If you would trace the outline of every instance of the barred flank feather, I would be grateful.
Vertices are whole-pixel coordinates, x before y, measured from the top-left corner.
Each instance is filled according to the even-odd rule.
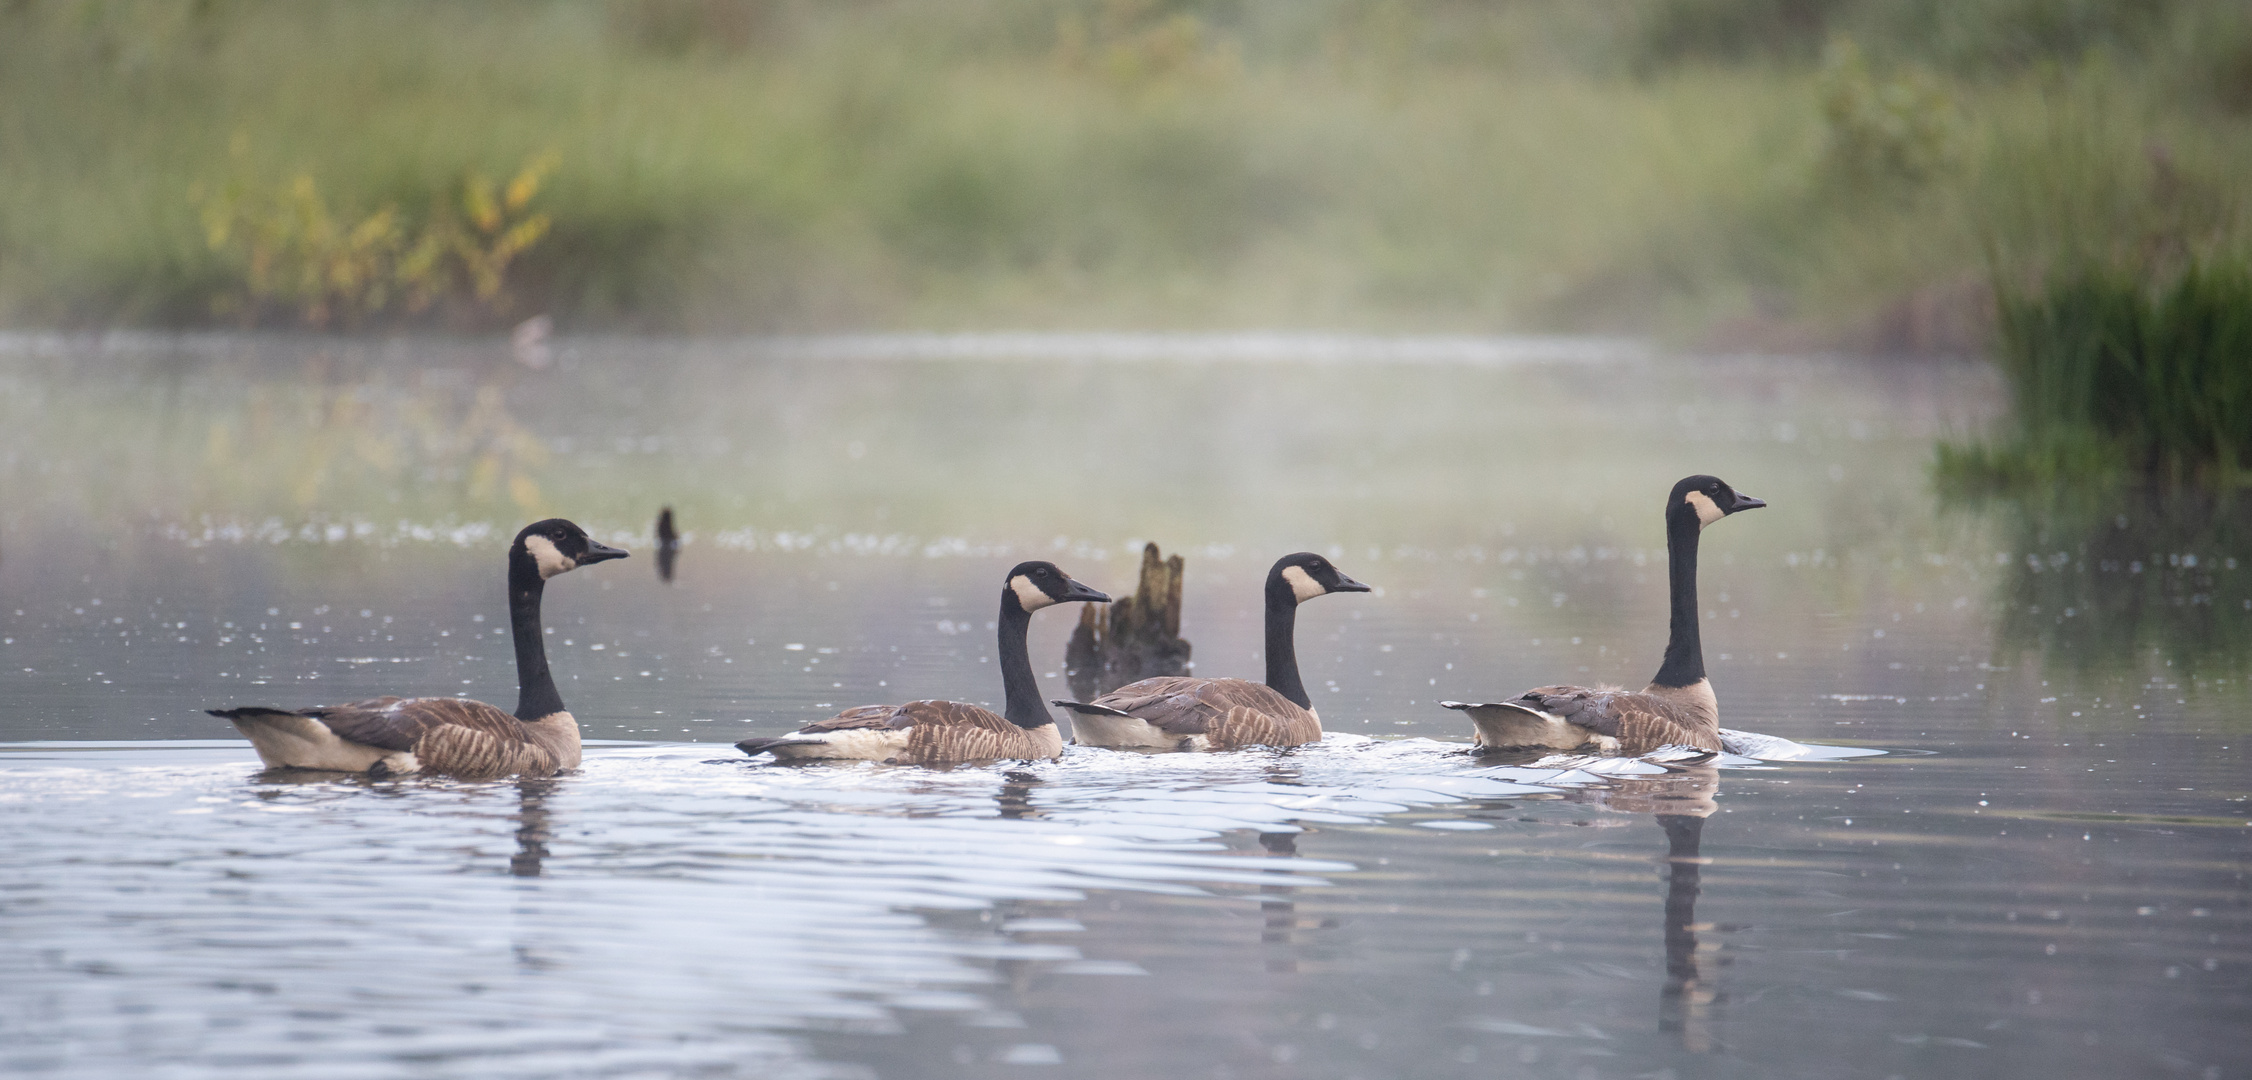
[[[464,699],[386,697],[350,704],[288,711],[255,707],[209,711],[232,721],[251,739],[268,767],[366,769],[374,759],[397,760],[381,753],[367,754],[369,763],[318,755],[311,740],[300,738],[280,749],[268,732],[281,717],[316,723],[344,743],[383,752],[411,755],[421,770],[472,779],[525,775],[543,776],[578,766],[581,759],[577,722],[567,711],[526,723],[492,705]]]
[[[1256,745],[1291,746],[1317,741],[1323,736],[1319,720],[1311,710],[1302,708],[1265,684],[1230,678],[1209,679],[1172,676],[1146,679],[1120,688],[1085,704],[1058,702],[1065,707],[1090,714],[1097,708],[1136,718],[1167,735],[1186,741],[1201,735],[1207,748],[1222,749]]]

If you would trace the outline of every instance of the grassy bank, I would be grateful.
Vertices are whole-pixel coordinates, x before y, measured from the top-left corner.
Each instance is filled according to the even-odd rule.
[[[568,326],[713,330],[886,326],[1322,326],[1651,330],[1721,341],[1959,348],[1979,334],[1988,252],[2034,266],[2068,237],[2131,245],[2155,224],[2235,235],[2252,163],[2252,24],[2229,3],[1927,5],[1759,0],[1164,2],[794,4],[785,0],[632,0],[481,5],[25,0],[0,12],[0,318],[17,325],[286,323],[487,326],[546,311]],[[499,187],[538,160],[554,163],[514,218],[546,222],[483,290],[469,248],[491,259],[503,230],[477,233],[473,187]]]
[[[2235,487],[2248,477],[2252,456],[2252,259],[2223,254],[2198,257],[2170,270],[2107,262],[2073,263],[2032,282],[2004,282],[1997,288],[1998,360],[2013,397],[2010,418],[1993,441],[1941,445],[1937,465],[1942,483],[1958,491],[2039,489],[2059,484],[2135,480],[2167,486]]]

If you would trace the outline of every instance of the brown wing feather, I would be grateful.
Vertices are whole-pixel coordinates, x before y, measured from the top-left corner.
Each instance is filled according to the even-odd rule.
[[[1630,696],[1625,690],[1612,687],[1593,688],[1567,685],[1538,687],[1523,694],[1517,702],[1548,713],[1606,736],[1618,738],[1622,704],[1621,699]]]
[[[1141,719],[1170,733],[1181,735],[1205,734],[1210,723],[1224,708],[1217,709],[1201,700],[1197,692],[1201,685],[1212,680],[1175,676],[1166,676],[1139,680],[1097,697],[1090,703],[1113,709]]]
[[[888,705],[855,706],[827,719],[809,724],[799,729],[798,733],[814,733],[861,729],[895,728],[906,726],[913,721],[901,719],[901,713],[908,706]]]
[[[905,764],[926,764],[1036,756],[1024,729],[985,708],[965,703],[939,700],[922,700],[901,705],[892,726],[911,726],[908,745],[896,760]]]
[[[338,735],[350,741],[391,750],[415,752],[420,758],[419,742],[438,729],[457,727],[484,734],[503,743],[524,741],[523,722],[499,708],[481,702],[451,698],[404,698],[388,697],[348,705],[330,706],[305,710],[304,714],[318,719]]]
[[[1279,716],[1246,706],[1234,707],[1212,725],[1208,738],[1215,749],[1259,745],[1285,747],[1319,740],[1321,733],[1317,719],[1292,705],[1292,711],[1299,715],[1292,717]]]
[[[1546,686],[1525,693],[1517,701],[1619,741],[1621,754],[1638,755],[1669,745],[1682,745],[1718,751],[1721,747],[1716,724],[1701,719],[1694,710],[1650,692],[1634,692],[1616,688],[1594,688],[1574,686]]]
[[[563,766],[550,748],[535,741],[526,725],[509,713],[487,703],[453,698],[403,698],[387,697],[341,706],[330,706],[305,710],[303,714],[316,718],[345,740],[386,749],[413,753],[425,769],[467,779],[499,777],[523,773],[549,774]]]
[[[1615,688],[1592,688],[1572,686],[1548,686],[1527,692],[1518,701],[1620,741],[1619,752],[1631,755],[1642,754],[1666,745],[1683,745],[1716,751],[1721,749],[1716,725],[1701,721],[1693,710],[1649,692],[1633,692]]]
[[[1670,703],[1646,694],[1625,695],[1619,709],[1617,737],[1625,754],[1643,754],[1667,745],[1684,745],[1715,751],[1722,749],[1717,729],[1703,729]]]
[[[543,752],[519,737],[513,738],[485,727],[449,723],[432,726],[418,741],[415,748],[416,757],[436,769],[463,779],[483,779],[513,775],[519,772],[546,773],[554,771],[554,763]]]
[[[1274,745],[1284,746],[1317,740],[1321,734],[1317,718],[1265,684],[1242,679],[1169,676],[1140,680],[1106,694],[1091,702],[1132,715],[1170,734],[1182,736],[1206,735],[1214,746]]]

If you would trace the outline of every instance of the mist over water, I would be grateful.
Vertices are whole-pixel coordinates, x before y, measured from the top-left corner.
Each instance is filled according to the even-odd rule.
[[[1991,376],[1969,366],[1671,355],[1590,340],[1096,337],[563,340],[540,371],[496,343],[220,337],[0,341],[0,907],[0,1061],[26,1075],[969,1076],[1065,1070],[1100,1076],[2245,1076],[2252,996],[2244,637],[2251,555],[2228,507],[1940,505],[1925,477],[1933,440],[1982,421],[1999,402]],[[1259,582],[1276,555],[1311,548],[1379,591],[1313,600],[1299,612],[1299,659],[1331,739],[1297,751],[1158,756],[1072,748],[1062,761],[936,770],[753,763],[727,744],[870,702],[929,696],[999,702],[991,624],[1006,567],[1039,556],[1115,596],[1131,590],[1143,541],[1186,557],[1184,634],[1200,674],[1259,675]],[[477,783],[268,776],[211,707],[453,693],[513,705],[501,550],[525,520],[567,515],[636,555],[557,579],[547,591],[548,646],[564,697],[592,740],[585,769],[550,781]],[[1468,723],[1435,705],[1561,681],[1642,683],[1656,667],[1667,619],[1660,497],[1686,473],[1713,472],[1771,504],[1704,534],[1705,653],[1728,727],[1883,754],[1629,773],[1468,756]],[[1070,610],[1034,618],[1034,669],[1061,696]],[[673,583],[658,580],[648,534],[663,504],[685,534]]]

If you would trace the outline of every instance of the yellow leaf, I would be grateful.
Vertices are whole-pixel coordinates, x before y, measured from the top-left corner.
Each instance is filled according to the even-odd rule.
[[[552,222],[546,214],[540,214],[527,219],[510,228],[494,246],[494,255],[505,258],[527,249],[543,237]]]
[[[509,183],[504,197],[507,211],[514,212],[520,210],[537,194],[546,176],[559,162],[559,155],[553,151],[549,151],[528,163]]]
[[[470,173],[463,183],[463,204],[465,212],[479,230],[489,233],[497,231],[503,221],[501,211],[494,199],[491,183],[480,174]]]

